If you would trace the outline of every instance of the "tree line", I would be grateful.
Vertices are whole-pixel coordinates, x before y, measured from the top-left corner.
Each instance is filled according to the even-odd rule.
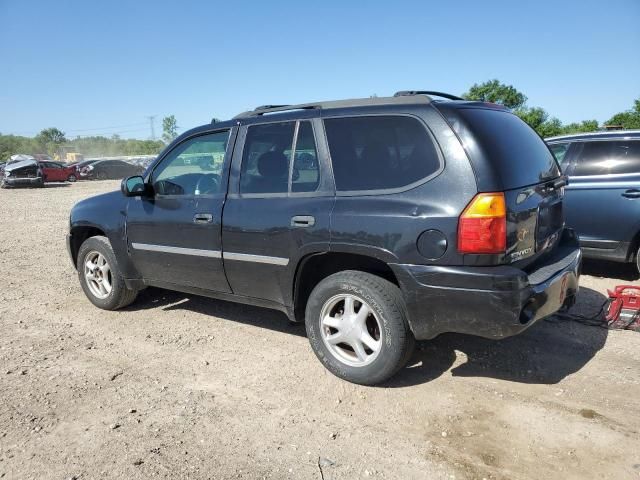
[[[609,120],[600,125],[597,120],[593,119],[564,124],[557,118],[551,116],[547,111],[540,107],[531,107],[527,105],[527,97],[511,85],[504,84],[495,79],[479,84],[474,84],[462,97],[466,99],[497,103],[509,108],[533,128],[543,137],[548,137],[565,134],[598,131],[606,126],[613,127],[620,127],[624,129],[640,129],[640,98],[636,99],[631,109],[613,115]]]
[[[52,156],[63,149],[81,153],[86,156],[156,155],[177,136],[178,127],[174,114],[163,118],[163,129],[162,140],[123,139],[116,135],[109,137],[102,136],[78,137],[74,139],[67,139],[64,132],[55,127],[44,129],[35,137],[0,134],[0,162],[5,161],[12,155],[18,153],[34,154],[39,153],[46,153]],[[594,119],[564,124],[557,118],[550,115],[544,108],[527,106],[527,97],[511,85],[504,84],[495,79],[474,85],[462,95],[465,99],[491,102],[501,104],[510,109],[532,127],[543,137],[572,133],[596,131],[607,126],[614,126],[626,129],[640,129],[640,98],[636,99],[630,109],[616,114],[601,125]]]
[[[14,135],[0,135],[0,162],[4,162],[12,155],[20,153],[25,154],[36,154],[45,153],[53,157],[63,151],[82,153],[85,157],[117,156],[156,155],[169,143],[177,137],[178,126],[174,114],[163,118],[163,129],[162,140],[125,139],[116,134],[109,137],[98,135],[68,139],[63,131],[54,127],[44,129],[34,137],[30,137]]]

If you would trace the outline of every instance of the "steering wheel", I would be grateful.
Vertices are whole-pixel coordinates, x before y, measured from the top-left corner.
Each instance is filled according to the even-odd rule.
[[[200,176],[196,183],[195,190],[195,195],[203,195],[217,193],[219,189],[219,175],[215,174],[205,174]]]

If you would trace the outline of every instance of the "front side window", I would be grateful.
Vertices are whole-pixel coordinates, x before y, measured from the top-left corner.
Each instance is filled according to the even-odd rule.
[[[574,176],[581,176],[619,174],[640,173],[640,140],[616,140],[612,141],[600,141],[584,142],[576,161]]]
[[[548,146],[555,157],[563,172],[566,170],[566,164],[565,160],[566,154],[571,144],[568,142],[563,143],[557,143]]]
[[[169,153],[155,169],[152,176],[152,182],[155,192],[162,195],[209,195],[219,193],[221,185],[221,176],[225,154],[230,132],[227,130],[191,138],[180,144]]]
[[[342,191],[359,191],[404,188],[425,178],[440,170],[440,162],[435,146],[424,126],[415,118],[403,116],[366,116],[325,119],[325,124],[337,190]]]
[[[240,183],[240,194],[286,194],[290,192],[312,192],[317,190],[319,183],[319,168],[316,145],[311,122],[307,121],[282,122],[257,125],[248,127],[243,153]]]

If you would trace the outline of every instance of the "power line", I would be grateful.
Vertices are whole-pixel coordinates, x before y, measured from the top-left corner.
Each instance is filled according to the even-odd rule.
[[[146,122],[139,122],[130,124],[101,127],[78,129],[62,129],[64,133],[72,135],[76,132],[105,131],[105,133],[112,133],[107,131],[109,130],[124,128],[145,125],[148,123]],[[13,132],[10,134],[17,135],[36,135],[41,131],[19,131],[17,132]]]
[[[137,132],[148,131],[146,127],[144,128],[136,129],[120,131],[110,132],[108,134],[113,136],[114,135],[120,135],[128,133],[133,133]],[[97,134],[75,135],[74,138],[84,138],[100,136],[104,136],[105,135],[99,133]]]
[[[145,125],[147,123],[145,122],[140,122],[136,123],[124,125],[123,125],[104,127],[89,128],[83,129],[78,129],[66,130],[65,133],[76,132],[90,131],[103,130],[109,130],[114,129],[125,128],[135,126]]]

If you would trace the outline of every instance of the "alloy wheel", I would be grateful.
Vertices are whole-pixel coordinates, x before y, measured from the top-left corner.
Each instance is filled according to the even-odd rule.
[[[85,279],[90,291],[96,298],[103,299],[107,298],[111,292],[113,287],[113,281],[110,267],[104,255],[96,251],[92,251],[85,257],[84,272]]]
[[[382,324],[377,314],[365,301],[356,295],[348,294],[338,294],[326,301],[321,311],[320,320],[320,330],[323,341],[329,351],[336,359],[345,364],[354,367],[361,367],[371,364],[379,355],[382,345]]]

